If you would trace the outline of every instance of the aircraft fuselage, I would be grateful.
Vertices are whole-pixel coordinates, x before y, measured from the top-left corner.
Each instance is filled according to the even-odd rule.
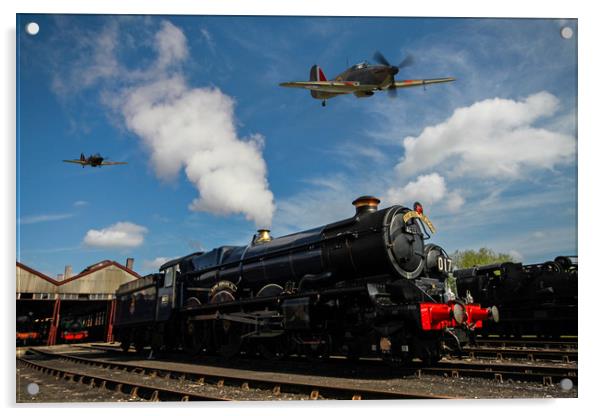
[[[398,69],[394,67],[389,67],[381,65],[366,65],[358,64],[348,69],[335,77],[334,81],[348,81],[359,82],[360,84],[377,85],[384,89],[391,84],[393,77],[398,71]]]
[[[360,63],[349,68],[335,77],[332,81],[342,82],[346,81],[357,82],[364,85],[376,85],[380,89],[385,89],[390,86],[394,79],[394,75],[398,73],[398,68],[394,67],[389,67],[382,65],[371,65],[364,63]],[[310,91],[313,98],[325,100],[345,93],[338,93],[318,91]],[[374,95],[373,91],[355,92],[356,97],[367,97]]]
[[[91,155],[87,160],[88,164],[93,167],[101,166],[104,159],[103,157],[95,155]]]

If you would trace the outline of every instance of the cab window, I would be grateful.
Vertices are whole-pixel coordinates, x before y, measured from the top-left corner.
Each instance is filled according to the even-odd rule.
[[[175,272],[175,267],[169,267],[165,272],[164,288],[165,287],[170,287],[174,284],[173,283]]]

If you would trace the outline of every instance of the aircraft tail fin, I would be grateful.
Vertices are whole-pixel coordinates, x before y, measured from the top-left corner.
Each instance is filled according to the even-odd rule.
[[[313,65],[310,70],[310,81],[327,81],[327,79],[324,73],[321,68],[317,65]]]
[[[85,156],[82,152],[80,155],[80,161],[85,161]]]
[[[310,81],[327,81],[327,79],[324,73],[321,68],[317,65],[313,65],[310,70]],[[322,99],[321,95],[316,91],[311,90],[313,91],[310,91],[311,96],[316,99]]]

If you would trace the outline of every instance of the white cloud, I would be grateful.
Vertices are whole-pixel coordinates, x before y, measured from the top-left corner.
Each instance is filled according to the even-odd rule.
[[[177,70],[172,70],[171,65],[187,58],[186,38],[179,28],[165,22],[162,29],[156,36],[158,56],[155,68],[157,76],[151,81],[131,88],[123,94],[117,106],[124,116],[127,128],[139,136],[151,153],[151,162],[156,173],[162,179],[174,179],[183,167],[189,181],[197,188],[199,195],[188,207],[194,211],[203,211],[219,214],[241,214],[261,227],[270,226],[275,207],[267,179],[267,167],[262,155],[263,137],[257,134],[243,139],[237,136],[235,123],[234,100],[216,88],[190,88]]]
[[[279,201],[275,216],[273,234],[275,236],[312,228],[353,216],[355,212],[352,202],[356,197],[368,193],[369,186],[360,185],[359,182],[351,183],[342,174],[333,177],[305,180],[310,186],[290,196]]]
[[[437,166],[445,169],[446,174],[450,176],[468,176],[516,179],[534,169],[551,169],[557,165],[569,163],[574,160],[576,149],[576,139],[569,135],[535,127],[533,124],[541,118],[553,115],[559,107],[559,100],[550,93],[544,91],[532,95],[521,101],[496,98],[483,100],[466,107],[456,109],[450,118],[439,124],[427,127],[416,137],[408,136],[403,141],[405,155],[396,167],[399,173],[406,174],[420,172]]]
[[[211,34],[206,28],[200,28],[201,34],[211,51],[211,52],[215,53],[215,43]]]
[[[460,210],[463,206],[465,202],[465,200],[460,193],[456,191],[453,191],[448,194],[448,198],[446,201],[446,205],[449,211],[454,212],[456,212]]]
[[[89,204],[88,201],[82,200],[78,200],[73,203],[74,208],[75,207],[81,207],[85,206]]]
[[[512,249],[508,251],[508,254],[517,262],[522,262],[524,259],[523,255],[518,251]]]
[[[444,177],[437,173],[432,173],[425,175],[421,175],[414,181],[410,182],[403,187],[388,189],[385,202],[388,204],[400,204],[411,207],[415,201],[419,201],[424,205],[429,207],[441,201],[444,202],[448,210],[453,211],[457,211],[464,203],[463,197],[456,191],[449,191]]]
[[[53,221],[63,220],[74,216],[71,214],[65,213],[67,214],[46,214],[27,216],[20,218],[18,222],[22,225]]]
[[[536,239],[541,239],[545,237],[546,237],[546,233],[543,231],[536,231],[531,235]]]
[[[102,80],[107,80],[123,75],[124,70],[120,65],[116,56],[116,50],[119,44],[119,27],[115,20],[103,27],[100,33],[89,34],[76,31],[77,42],[73,43],[70,52],[77,54],[68,70],[64,71],[58,70],[53,73],[52,88],[55,93],[61,96],[89,87]],[[72,27],[67,30],[76,30]]]
[[[78,32],[78,54],[87,58],[77,59],[72,69],[63,74],[57,71],[54,84],[57,94],[80,91],[95,84],[101,85],[101,101],[113,110],[117,120],[124,119],[126,128],[138,136],[150,153],[150,162],[158,178],[171,181],[184,169],[188,180],[197,188],[199,196],[189,204],[189,209],[223,215],[242,214],[261,228],[270,226],[275,207],[267,179],[267,167],[262,154],[264,139],[260,134],[251,134],[247,137],[239,137],[236,130],[235,101],[216,87],[196,88],[188,85],[180,68],[189,57],[188,41],[183,31],[168,21],[162,21],[160,29],[154,34],[144,33],[143,45],[156,50],[156,58],[143,68],[128,68],[117,57],[129,48],[117,50],[121,41],[126,42],[127,28],[120,27],[120,19],[115,19],[99,33]],[[201,34],[211,46],[211,34],[203,28]]]
[[[143,266],[147,269],[158,270],[160,266],[170,260],[170,258],[166,257],[157,257],[151,260],[144,260],[143,262]]]
[[[127,127],[141,138],[150,151],[153,167],[158,176],[164,179],[173,179],[183,167],[189,181],[197,187],[199,195],[188,207],[192,210],[224,214],[241,213],[260,226],[269,226],[275,209],[273,199],[267,180],[267,167],[262,157],[262,137],[257,135],[241,139],[236,135],[233,100],[216,88],[188,88],[181,77],[175,76],[142,86],[128,92],[122,108]]]
[[[533,221],[533,213],[539,213],[535,216],[540,217],[542,213],[554,207],[564,206],[574,198],[566,191],[570,184],[562,187],[547,189],[535,189],[527,193],[499,193],[495,191],[479,200],[482,190],[477,189],[475,195],[468,199],[469,203],[464,204],[461,210],[457,212],[440,216],[441,226],[439,230],[448,232],[454,236],[460,233],[467,235],[469,229],[481,232],[488,227],[504,230],[518,223]],[[535,238],[549,238],[545,231],[541,230],[530,233],[531,242]]]
[[[148,232],[147,228],[130,222],[119,222],[99,230],[92,229],[87,232],[84,238],[84,243],[89,246],[93,247],[108,248],[131,248],[140,246],[144,241],[144,235]]]
[[[479,241],[471,240],[472,247],[488,247],[498,252],[511,254],[518,261],[526,261],[530,263],[552,260],[559,255],[577,255],[577,232],[576,228],[572,226],[567,227],[560,227],[550,228],[544,231],[546,238],[538,239],[535,244],[533,238],[533,233],[530,231],[522,233],[518,232],[511,233],[500,237],[490,236],[485,240]]]
[[[167,21],[162,21],[161,30],[155,34],[155,46],[158,52],[158,56],[157,65],[159,69],[163,69],[180,62],[188,57],[188,50],[186,37],[182,31],[171,23]]]

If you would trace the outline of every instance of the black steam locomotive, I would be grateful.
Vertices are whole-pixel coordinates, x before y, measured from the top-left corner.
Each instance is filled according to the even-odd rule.
[[[458,292],[473,298],[482,305],[495,305],[499,308],[501,319],[497,322],[486,322],[481,333],[485,335],[492,334],[507,336],[536,335],[540,337],[558,337],[564,335],[577,335],[577,308],[578,270],[577,257],[558,256],[555,260],[539,264],[525,265],[511,262],[461,269],[454,271],[457,282]]]
[[[89,336],[89,332],[84,318],[80,316],[66,316],[61,318],[59,326],[59,337],[62,342],[66,343],[81,342],[85,342]]]
[[[481,324],[482,320],[498,316],[495,308],[484,309],[477,305],[465,305],[455,296],[450,258],[442,248],[424,241],[435,230],[417,202],[412,210],[400,205],[378,210],[379,199],[372,197],[361,197],[353,201],[357,211],[353,217],[321,227],[273,239],[267,230],[260,230],[248,246],[223,246],[204,253],[194,253],[161,265],[160,272],[124,285],[118,289],[115,334],[126,351],[133,343],[139,352],[150,344],[155,351],[182,346],[188,353],[213,352],[229,357],[243,351],[247,354],[257,353],[273,358],[289,354],[322,357],[335,353],[352,357],[377,355],[403,362],[419,357],[426,362],[437,361],[441,355],[442,342],[447,338],[459,346],[466,337],[464,331]]]

